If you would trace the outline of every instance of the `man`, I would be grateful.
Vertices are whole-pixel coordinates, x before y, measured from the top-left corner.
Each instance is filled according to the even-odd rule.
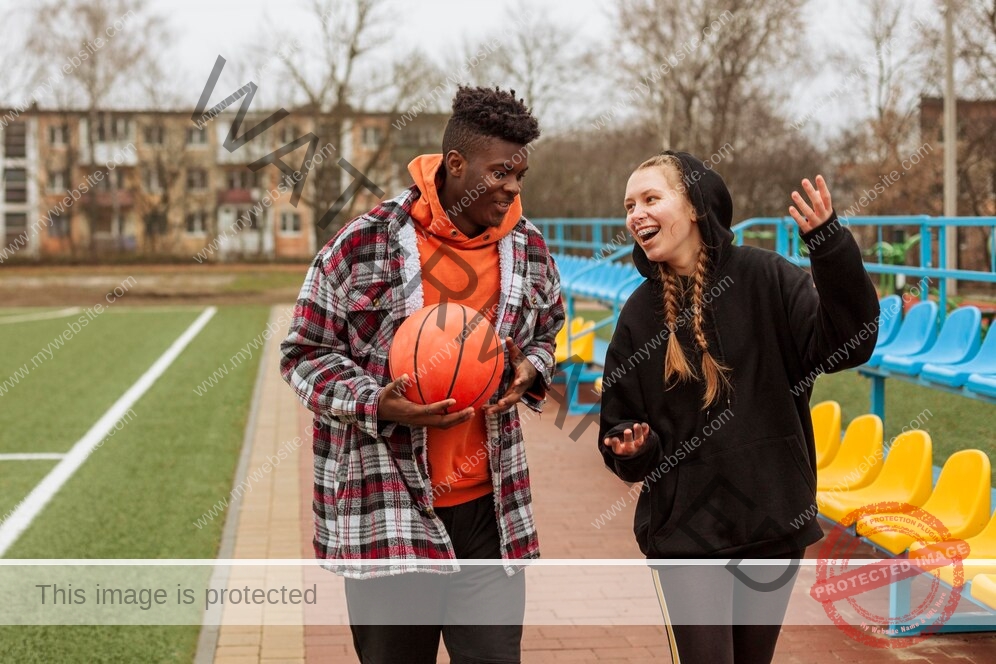
[[[511,561],[539,556],[517,401],[539,412],[554,374],[554,338],[565,321],[558,272],[539,231],[521,213],[520,191],[528,163],[528,145],[539,136],[538,123],[514,92],[460,87],[444,134],[441,155],[421,155],[408,166],[416,184],[346,225],[316,256],[301,290],[289,334],[282,344],[281,373],[314,415],[316,555],[344,577],[354,644],[362,662],[435,662],[441,634],[454,662],[518,662],[524,606],[524,580]],[[411,403],[401,394],[405,376],[390,383],[387,359],[394,332],[405,318],[423,307],[442,302],[465,304],[486,318],[504,341],[505,371],[496,394],[482,409],[447,412],[454,400],[425,405]],[[473,565],[460,570],[446,559],[504,559],[505,565]],[[388,565],[349,565],[356,559],[391,559]],[[440,559],[430,569],[411,559]]]

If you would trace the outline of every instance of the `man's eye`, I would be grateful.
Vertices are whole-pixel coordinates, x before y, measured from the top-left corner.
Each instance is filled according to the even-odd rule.
[[[501,179],[505,176],[503,172],[495,171],[493,174],[494,179]]]

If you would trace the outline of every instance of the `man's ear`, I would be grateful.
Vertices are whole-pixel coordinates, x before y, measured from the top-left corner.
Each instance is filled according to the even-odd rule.
[[[467,167],[467,161],[462,154],[455,150],[451,150],[445,154],[443,159],[448,175],[458,179],[462,177]]]

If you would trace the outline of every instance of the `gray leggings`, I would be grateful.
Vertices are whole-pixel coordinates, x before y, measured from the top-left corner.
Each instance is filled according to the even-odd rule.
[[[739,566],[739,575],[722,566],[674,566],[654,567],[652,571],[665,622],[673,662],[684,664],[767,664],[771,662],[797,572],[783,564],[775,566]],[[785,558],[802,558],[803,551],[792,554],[786,554]]]

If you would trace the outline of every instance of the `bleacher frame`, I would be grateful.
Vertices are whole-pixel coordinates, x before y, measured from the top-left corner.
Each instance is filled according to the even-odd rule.
[[[879,244],[887,227],[918,227],[920,236],[917,265],[885,265],[881,243],[875,255],[877,262],[865,262],[866,270],[872,274],[891,274],[918,279],[921,283],[939,280],[937,286],[941,324],[948,310],[948,280],[996,283],[996,217],[933,217],[926,215],[899,215],[895,216],[855,216],[840,219],[848,227],[874,227]],[[595,270],[604,262],[617,265],[623,264],[632,251],[632,243],[623,219],[595,218],[550,218],[531,220],[544,234],[547,244],[554,256],[580,255],[593,263],[580,277]],[[774,251],[801,267],[810,267],[793,219],[786,216],[752,218],[735,225],[733,229],[736,244],[741,244],[748,238],[774,239]],[[990,263],[988,272],[948,268],[946,228],[990,228]],[[595,361],[591,363],[566,362],[558,380],[567,384],[569,411],[572,415],[586,413],[598,405],[581,404],[578,393],[582,386],[600,377],[607,343],[596,337]],[[568,320],[574,316],[578,299],[592,300],[611,307],[611,315],[596,324],[596,331],[604,327],[614,327],[625,299],[643,279],[632,267],[634,276],[619,285],[614,297],[601,298],[578,293],[568,280],[561,280]],[[884,419],[886,378],[897,378],[942,391],[954,393],[988,403],[996,403],[996,399],[963,388],[959,390],[878,370],[860,369],[860,373],[872,381],[870,410]],[[920,299],[929,298],[929,288],[920,288]]]

